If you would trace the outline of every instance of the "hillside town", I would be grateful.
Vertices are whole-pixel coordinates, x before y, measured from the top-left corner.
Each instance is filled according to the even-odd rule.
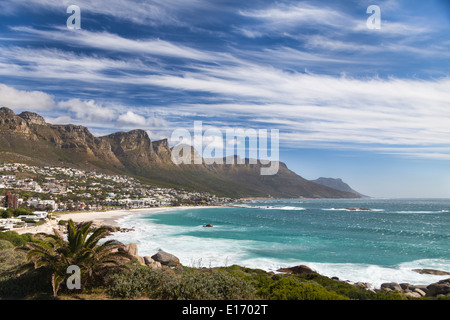
[[[232,201],[231,199],[218,197],[206,192],[196,192],[179,189],[155,187],[141,182],[133,177],[121,175],[110,175],[97,172],[65,167],[40,167],[19,163],[2,163],[0,167],[0,229],[9,230],[19,225],[30,223],[32,224],[47,219],[48,215],[54,212],[77,211],[93,211],[117,209],[127,209],[189,205],[213,205]]]

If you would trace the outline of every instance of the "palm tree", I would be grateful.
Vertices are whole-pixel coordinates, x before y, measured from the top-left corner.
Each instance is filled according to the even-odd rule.
[[[72,220],[69,220],[67,226],[67,241],[58,231],[54,230],[54,234],[38,234],[35,241],[31,242],[17,249],[27,252],[27,259],[29,263],[20,270],[19,274],[29,271],[33,269],[45,268],[51,271],[51,280],[54,297],[56,296],[62,283],[68,277],[67,268],[72,265],[78,266],[81,271],[81,278],[84,285],[94,284],[103,279],[107,272],[114,268],[126,268],[124,261],[130,261],[131,257],[127,252],[115,250],[121,246],[121,243],[114,240],[108,240],[101,244],[98,243],[110,233],[106,228],[102,227],[91,229],[92,222],[87,222],[76,225]]]

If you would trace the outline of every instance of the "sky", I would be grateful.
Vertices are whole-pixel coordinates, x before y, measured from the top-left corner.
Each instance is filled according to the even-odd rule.
[[[178,128],[192,130],[195,121],[202,121],[203,128],[217,128],[224,131],[228,128],[279,130],[279,158],[292,170],[306,179],[324,177],[341,178],[357,191],[373,197],[450,197],[450,0],[385,0],[379,1],[327,0],[323,1],[215,0],[117,0],[99,1],[77,0],[13,0],[0,2],[0,106],[9,107],[16,112],[31,111],[39,113],[50,123],[85,125],[96,136],[136,129],[145,129],[153,141],[168,137]],[[80,29],[69,28],[66,21],[74,12],[66,10],[71,4],[80,7]],[[381,23],[377,29],[367,22],[373,18]],[[366,9],[372,5],[378,6],[380,15]]]

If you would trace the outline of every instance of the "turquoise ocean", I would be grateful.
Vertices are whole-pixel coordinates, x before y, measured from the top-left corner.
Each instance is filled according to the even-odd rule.
[[[234,264],[276,272],[278,268],[304,264],[324,275],[354,282],[368,282],[376,289],[384,282],[406,282],[414,284],[430,284],[450,276],[422,275],[411,269],[434,269],[450,271],[450,199],[272,199],[268,200],[254,200],[247,203],[236,203],[229,207],[176,208],[158,212],[144,212],[127,216],[117,222],[122,226],[135,228],[134,232],[113,234],[113,238],[125,243],[137,243],[140,256],[151,256],[161,249],[177,256],[183,265],[195,267],[229,266]],[[203,226],[212,223],[212,228]]]

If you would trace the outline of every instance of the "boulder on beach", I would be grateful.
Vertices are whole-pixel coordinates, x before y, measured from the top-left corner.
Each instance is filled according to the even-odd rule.
[[[170,267],[174,267],[180,265],[180,259],[175,256],[171,254],[164,251],[160,251],[151,257],[153,260],[158,262],[162,264]]]
[[[422,297],[422,295],[416,292],[406,292],[405,295],[406,297],[411,298],[417,299]]]
[[[135,243],[132,243],[124,245],[121,247],[119,247],[119,251],[124,251],[131,255],[132,256],[137,256],[138,250],[137,244]]]
[[[296,266],[287,268],[281,268],[276,271],[280,272],[294,274],[301,274],[314,273],[316,272],[307,266],[303,265],[298,265],[300,266]]]
[[[384,289],[388,289],[390,290],[402,292],[403,291],[402,287],[399,284],[394,282],[389,282],[391,283],[385,283],[381,284],[381,288]]]
[[[144,256],[144,261],[147,266],[153,269],[158,269],[162,267],[161,263],[152,259],[152,258],[148,256]]]
[[[371,288],[371,284],[370,283],[362,282],[357,282],[352,285],[359,287],[366,289],[370,289]]]
[[[144,266],[146,265],[145,261],[143,257],[139,256],[135,255],[137,256],[133,256],[136,258],[140,265]]]
[[[432,285],[427,286],[428,291],[427,295],[430,296],[445,295],[450,294],[450,278],[448,279],[442,280],[436,283],[430,284]]]
[[[417,293],[422,297],[426,296],[426,295],[428,291],[427,289],[426,293],[424,290],[417,288],[416,288],[412,291],[416,293]]]

